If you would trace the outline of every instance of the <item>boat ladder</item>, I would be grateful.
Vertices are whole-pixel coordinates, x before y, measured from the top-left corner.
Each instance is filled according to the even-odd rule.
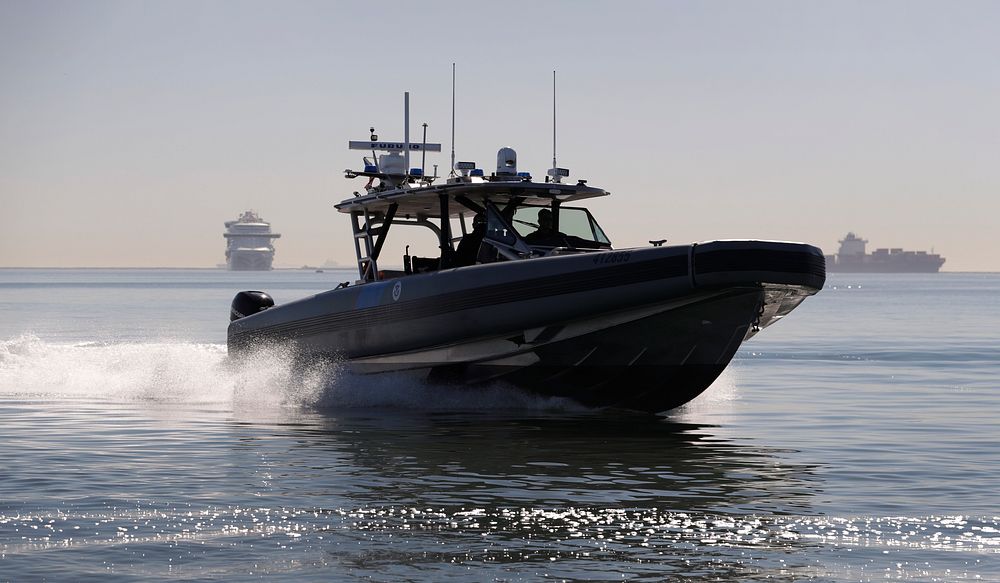
[[[359,273],[359,282],[376,281],[378,272],[377,259],[374,255],[375,245],[374,237],[379,233],[381,229],[371,224],[378,219],[367,210],[351,212],[353,234]],[[363,216],[364,222],[359,221]]]

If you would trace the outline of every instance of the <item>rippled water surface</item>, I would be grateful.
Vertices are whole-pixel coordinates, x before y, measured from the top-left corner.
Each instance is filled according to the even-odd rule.
[[[1000,274],[832,275],[825,290],[746,344],[718,382],[698,400],[664,417],[625,416],[526,395],[504,386],[465,390],[425,385],[406,377],[354,377],[332,365],[299,371],[278,351],[238,368],[227,361],[224,343],[229,301],[236,289],[268,289],[280,303],[330,288],[352,277],[346,271],[239,273],[211,270],[0,270],[0,580],[347,580],[412,581],[637,580],[1000,581],[1000,381]]]

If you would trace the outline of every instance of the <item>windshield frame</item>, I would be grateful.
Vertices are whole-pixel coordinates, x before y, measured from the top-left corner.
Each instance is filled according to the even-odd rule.
[[[533,230],[539,227],[537,216],[542,209],[553,211],[553,227],[560,237],[566,240],[565,245],[555,245],[528,243],[533,247],[545,247],[564,246],[587,249],[610,249],[613,245],[588,208],[574,206],[521,204],[515,209],[510,218],[511,225],[521,238],[527,238]],[[570,222],[565,221],[570,217],[578,217],[578,219]],[[570,226],[570,231],[565,230]]]

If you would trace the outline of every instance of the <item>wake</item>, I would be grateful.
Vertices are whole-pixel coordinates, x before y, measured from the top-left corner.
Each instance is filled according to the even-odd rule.
[[[588,410],[567,400],[532,395],[502,384],[471,388],[434,385],[409,374],[358,375],[348,372],[341,362],[327,362],[303,365],[286,349],[263,349],[237,362],[230,360],[224,344],[175,342],[57,344],[27,335],[0,341],[0,398],[55,400],[90,399],[123,402],[150,402],[243,407],[350,409],[359,408],[393,408],[434,411],[489,410],[580,411]]]

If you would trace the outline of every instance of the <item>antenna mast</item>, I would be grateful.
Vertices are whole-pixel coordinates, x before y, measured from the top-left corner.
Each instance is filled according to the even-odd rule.
[[[410,141],[409,132],[410,128],[409,117],[409,91],[404,92],[404,161],[404,170],[407,175],[409,175],[410,169]]]
[[[548,177],[546,181],[550,180],[555,183],[561,183],[562,178],[569,176],[569,170],[557,167],[557,151],[556,130],[557,126],[556,119],[556,71],[553,69],[552,110],[552,137],[553,151],[552,168],[547,172]]]
[[[451,138],[451,170],[449,176],[454,178],[455,174],[455,77],[455,64],[453,61],[452,95],[452,103]]]
[[[556,71],[553,69],[553,113],[552,117],[553,127],[553,155],[552,168],[557,169],[556,150]]]

